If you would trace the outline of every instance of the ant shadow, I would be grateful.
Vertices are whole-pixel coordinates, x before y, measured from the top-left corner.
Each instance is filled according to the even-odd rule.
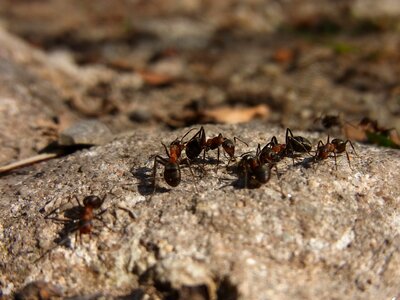
[[[63,224],[63,227],[58,231],[57,236],[53,241],[55,243],[59,246],[64,246],[71,249],[71,243],[70,234],[78,232],[79,228],[79,220],[85,208],[78,206],[73,206],[75,207],[68,208],[62,212],[63,220],[61,221],[58,216],[55,215],[55,211],[52,212],[45,217],[45,219],[52,220],[57,223]]]
[[[224,189],[224,188],[232,186],[235,190],[248,189],[256,189],[258,188],[262,185],[251,177],[249,177],[249,180],[246,184],[246,181],[244,177],[239,177],[232,180],[231,178],[219,178],[219,181],[227,181],[229,180],[230,182],[225,184],[218,188],[220,189]],[[226,171],[227,169],[228,174],[232,175],[237,174],[237,166],[233,165],[229,166],[226,166]]]
[[[158,187],[157,184],[155,190],[153,187],[153,176],[149,174],[153,173],[152,172],[152,169],[147,167],[140,167],[138,168],[132,168],[130,171],[133,176],[139,181],[138,186],[138,190],[141,195],[145,196],[149,196],[154,194],[155,193],[165,193],[169,191],[170,191],[170,189],[163,187]]]
[[[303,159],[294,163],[293,166],[298,167],[303,167],[307,169],[312,168],[314,166],[315,162],[315,158],[313,157],[307,157]]]

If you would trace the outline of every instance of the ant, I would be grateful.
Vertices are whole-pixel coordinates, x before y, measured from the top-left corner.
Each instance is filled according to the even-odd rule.
[[[272,137],[270,142],[268,143],[261,149],[260,145],[258,145],[257,151],[259,158],[262,163],[277,163],[285,157],[292,157],[294,160],[295,152],[302,153],[306,152],[310,153],[312,146],[311,142],[307,139],[301,136],[294,136],[291,130],[287,127],[286,133],[285,144],[280,144],[275,136]]]
[[[329,157],[331,153],[333,153],[335,161],[335,166],[337,170],[337,162],[336,158],[338,153],[339,154],[345,152],[349,165],[349,166],[351,170],[350,158],[346,148],[346,146],[349,142],[352,148],[354,153],[356,154],[356,152],[352,142],[349,140],[343,141],[345,140],[339,139],[333,139],[331,142],[329,135],[325,144],[320,140],[317,145],[317,149],[314,158],[314,160],[321,160],[325,159]]]
[[[217,149],[217,164],[219,164],[220,150],[221,145],[222,147],[225,152],[230,158],[228,163],[235,160],[234,156],[235,154],[235,150],[236,140],[240,141],[247,146],[248,146],[248,144],[240,139],[234,136],[234,140],[229,139],[225,137],[220,133],[218,136],[208,139],[207,140],[204,146],[204,157],[203,157],[205,160],[205,155],[209,150],[213,150]]]
[[[244,185],[246,188],[250,187],[254,187],[256,188],[268,182],[271,176],[271,172],[272,164],[265,164],[261,162],[258,155],[255,156],[250,154],[244,154],[238,164],[237,168],[239,177],[243,175],[244,181]]]
[[[195,129],[191,129],[180,139],[175,139],[169,146],[169,150],[163,142],[162,144],[168,157],[169,158],[165,158],[159,155],[154,156],[153,177],[153,194],[156,187],[156,172],[158,162],[164,166],[164,178],[167,184],[173,187],[178,186],[181,181],[181,172],[180,167],[182,150],[183,151],[187,145],[183,142],[183,138],[192,131]],[[194,177],[190,164],[189,160],[187,160],[190,171]]]
[[[359,126],[366,132],[370,132],[375,133],[388,137],[390,136],[391,131],[395,130],[395,128],[388,128],[380,127],[377,120],[374,120],[367,117],[365,117],[359,122]]]
[[[203,126],[202,125],[200,129],[186,144],[186,151],[185,149],[186,155],[190,161],[191,160],[192,160],[199,156],[200,154],[203,150],[205,146],[206,142],[206,136],[205,131]]]
[[[266,144],[267,145],[262,148],[262,150],[260,144],[258,144],[257,151],[257,156],[258,156],[261,163],[276,163],[283,159],[286,155],[286,144],[280,144],[275,136],[273,136],[270,142]]]
[[[98,210],[102,205],[107,195],[103,196],[103,198],[93,195],[86,196],[83,200],[83,206],[80,202],[76,195],[72,196],[77,202],[78,206],[68,209],[64,213],[65,219],[60,218],[50,217],[58,208],[49,213],[44,219],[50,219],[59,222],[64,223],[65,227],[65,237],[59,241],[58,241],[56,245],[48,250],[38,258],[35,262],[39,261],[41,259],[48,253],[54,249],[58,246],[64,244],[69,237],[69,233],[76,232],[76,239],[77,241],[79,236],[79,241],[81,244],[83,234],[89,234],[91,238],[93,230],[93,220],[95,219],[99,221],[106,227],[108,227],[105,222],[99,217],[106,212],[106,208],[95,215],[94,210]]]
[[[320,120],[322,125],[325,129],[329,129],[335,127],[341,127],[342,125],[342,120],[340,116],[338,115],[328,115],[330,114],[323,116],[319,117],[314,120],[314,124],[318,121]]]
[[[240,139],[234,136],[234,141],[223,136],[221,133],[217,136],[212,138],[206,139],[205,131],[203,125],[198,132],[186,143],[186,156],[191,160],[192,160],[199,156],[203,150],[203,160],[205,160],[205,155],[209,150],[213,150],[217,149],[218,152],[217,157],[218,164],[219,164],[220,150],[221,145],[225,153],[230,157],[230,161],[234,160],[236,140],[238,140],[248,146],[248,144]]]
[[[61,298],[63,294],[60,287],[45,281],[33,281],[26,285],[15,294],[15,300],[31,299],[50,300],[50,299]]]
[[[287,155],[289,155],[293,156],[295,151],[296,152],[301,153],[305,153],[305,152],[309,153],[312,148],[312,146],[311,142],[307,139],[301,136],[294,136],[292,132],[289,128],[287,128],[286,133],[286,140],[285,138],[286,143],[286,147]]]

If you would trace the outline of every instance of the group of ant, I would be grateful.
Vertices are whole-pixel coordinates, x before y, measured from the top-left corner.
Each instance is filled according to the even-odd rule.
[[[347,143],[351,146],[355,154],[356,154],[353,144],[350,140],[344,140],[336,138],[331,140],[329,135],[325,144],[321,139],[317,145],[316,150],[312,154],[312,144],[307,138],[300,136],[294,136],[290,128],[286,129],[285,143],[279,143],[275,135],[263,148],[259,143],[255,153],[247,152],[241,155],[235,169],[238,176],[243,182],[245,188],[256,188],[268,182],[271,176],[271,169],[279,162],[285,158],[292,158],[294,163],[295,158],[303,154],[308,153],[312,161],[317,162],[332,157],[335,159],[335,165],[337,169],[336,159],[338,154],[345,153],[351,169],[349,154],[347,150]],[[196,128],[190,130],[181,138],[176,138],[168,147],[162,142],[167,158],[157,155],[154,158],[153,173],[152,177],[153,181],[153,193],[155,192],[157,167],[159,163],[164,166],[164,179],[168,185],[175,187],[179,185],[181,181],[181,171],[180,167],[183,163],[187,164],[193,177],[194,175],[191,165],[203,152],[203,165],[208,151],[217,149],[217,166],[219,165],[220,159],[220,147],[229,158],[228,165],[232,162],[236,161],[235,151],[236,141],[239,141],[248,146],[248,144],[237,137],[231,139],[224,137],[221,133],[217,136],[206,139],[206,132],[202,126],[186,143],[183,139]],[[186,158],[181,157],[183,150],[185,150]]]
[[[313,155],[311,142],[305,137],[293,135],[289,127],[286,131],[285,143],[279,143],[275,135],[263,148],[259,143],[255,153],[247,152],[241,155],[240,159],[235,168],[237,174],[244,182],[244,188],[255,188],[267,183],[271,175],[271,170],[280,161],[288,157],[293,159],[307,152],[313,161],[318,161],[326,159],[332,155],[335,159],[336,168],[336,156],[345,152],[350,166],[350,159],[345,145],[350,144],[355,154],[353,143],[348,140],[334,139],[330,140],[329,135],[325,143],[320,140]],[[164,166],[164,178],[167,184],[173,187],[179,186],[181,179],[181,166],[184,162],[188,165],[193,178],[192,163],[203,153],[203,164],[207,152],[211,150],[217,150],[217,165],[220,163],[220,147],[229,158],[228,165],[236,160],[235,151],[236,142],[240,141],[248,147],[247,143],[236,137],[229,139],[220,134],[207,140],[205,131],[202,126],[186,143],[183,139],[196,128],[191,129],[180,139],[175,139],[168,147],[162,143],[168,158],[158,155],[154,156],[153,177],[153,194],[156,187],[156,175],[158,163]],[[95,219],[108,228],[107,224],[103,221],[102,216],[108,209],[101,209],[106,197],[101,197],[93,195],[86,196],[81,203],[75,195],[73,197],[78,205],[64,211],[64,218],[53,217],[58,209],[51,211],[45,218],[64,224],[64,229],[61,234],[61,239],[57,241],[56,245],[43,253],[35,262],[41,259],[55,248],[66,243],[71,233],[76,233],[76,241],[81,241],[81,235],[92,235]],[[133,219],[131,212],[122,207],[117,207],[128,212]],[[182,159],[182,153],[185,149],[186,159]]]

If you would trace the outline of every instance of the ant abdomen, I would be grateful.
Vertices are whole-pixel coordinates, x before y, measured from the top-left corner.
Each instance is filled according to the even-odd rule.
[[[174,187],[178,186],[181,181],[181,173],[179,165],[175,163],[168,162],[167,164],[166,162],[164,173],[164,178],[168,185]]]
[[[192,160],[199,156],[202,151],[203,148],[202,147],[197,139],[193,139],[186,144],[186,156],[191,160]]]
[[[271,169],[264,164],[257,167],[253,170],[253,173],[257,181],[263,184],[267,183],[269,181],[271,173]]]
[[[335,146],[336,150],[337,153],[341,153],[345,151],[346,149],[346,144],[348,143],[340,139],[334,139],[330,142]]]
[[[224,150],[229,156],[229,157],[233,158],[235,153],[235,145],[232,140],[228,139],[225,139],[222,144],[222,146]]]
[[[308,152],[312,149],[312,145],[310,141],[307,139],[301,136],[293,136],[295,137],[290,137],[290,145],[292,149],[296,152],[300,152],[300,153],[304,152]]]
[[[92,222],[89,220],[81,220],[79,223],[79,233],[82,234],[88,234],[92,232],[93,228]]]

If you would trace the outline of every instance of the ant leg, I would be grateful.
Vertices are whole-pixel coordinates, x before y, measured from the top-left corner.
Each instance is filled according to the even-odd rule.
[[[234,137],[234,142],[236,145],[236,140],[238,140],[244,144],[248,147],[249,146],[248,143],[244,142],[244,141],[237,137]]]
[[[280,180],[280,176],[278,170],[277,165],[278,164],[274,163],[268,167],[271,169],[274,167],[276,175],[277,175],[277,179]]]
[[[352,148],[353,151],[356,156],[359,156],[356,151],[353,144],[350,140],[348,140],[344,143],[349,143]]]
[[[167,157],[170,157],[170,154],[169,154],[167,146],[163,143],[161,143],[163,146],[165,150]]]
[[[95,219],[99,221],[103,224],[103,226],[112,231],[112,228],[109,227],[106,222],[97,215],[98,216],[94,216],[94,220]]]
[[[288,128],[287,127],[285,138],[286,144],[288,144],[289,135],[289,133],[291,137],[294,137],[292,131]]]
[[[199,193],[196,183],[195,176],[191,166],[190,161],[191,160],[187,159],[187,163],[191,174],[194,180],[194,185],[196,193]]]
[[[182,142],[185,137],[191,132],[194,130],[197,130],[197,128],[193,128],[191,129],[187,132],[185,133],[183,137],[182,137],[180,141]]]
[[[67,224],[73,222],[73,220],[71,219],[65,219],[53,217],[50,217],[46,218],[46,219],[58,222],[65,224]]]
[[[152,194],[156,193],[155,192],[156,186],[156,178],[157,164],[159,163],[165,166],[166,162],[166,159],[158,155],[157,154],[154,158],[153,173],[153,180],[152,184],[153,190]]]
[[[218,146],[217,151],[217,166],[216,170],[217,172],[218,168],[220,160],[220,146]]]
[[[104,202],[105,200],[108,195],[109,194],[105,194],[101,199],[100,207]],[[114,193],[113,195],[115,196]]]
[[[248,188],[248,174],[247,167],[244,171],[244,187],[247,188]]]
[[[333,153],[334,155],[335,165],[336,171],[338,169],[337,166],[337,156],[335,151]]]
[[[85,206],[81,204],[76,194],[75,193],[72,197],[77,201],[79,207],[83,207]]]
[[[258,157],[261,152],[261,146],[259,142],[257,148],[256,153],[256,157]]]
[[[353,170],[350,163],[350,158],[348,152],[349,151],[345,151],[349,166],[351,170]]]

